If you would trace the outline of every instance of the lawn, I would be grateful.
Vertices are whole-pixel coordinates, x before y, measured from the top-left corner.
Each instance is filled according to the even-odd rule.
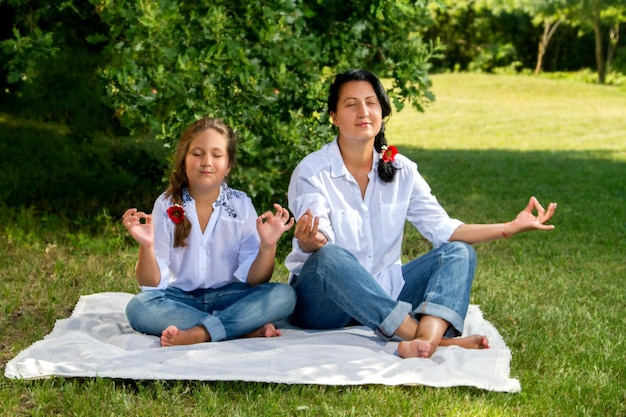
[[[479,261],[471,302],[480,305],[486,318],[495,325],[512,351],[511,376],[519,379],[523,390],[517,394],[498,393],[463,387],[452,388],[365,386],[332,387],[231,382],[131,381],[90,378],[19,381],[2,378],[0,385],[0,414],[8,416],[124,416],[183,415],[276,416],[626,416],[625,311],[626,197],[626,92],[617,88],[533,77],[468,74],[433,75],[436,100],[423,114],[408,108],[392,116],[388,124],[388,141],[417,162],[435,194],[450,214],[467,222],[500,222],[513,219],[533,194],[543,203],[558,202],[553,231],[517,235],[509,240],[477,245]],[[76,226],[84,222],[60,219],[28,208],[14,208],[7,201],[0,215],[0,362],[1,370],[14,355],[51,331],[55,320],[69,316],[80,295],[104,291],[137,291],[131,274],[138,251],[117,222],[120,213],[102,212],[89,221],[89,230]],[[427,250],[428,244],[408,226],[404,255],[407,260]],[[285,269],[278,264],[277,280],[285,280]],[[6,132],[0,135],[0,150],[8,138]]]

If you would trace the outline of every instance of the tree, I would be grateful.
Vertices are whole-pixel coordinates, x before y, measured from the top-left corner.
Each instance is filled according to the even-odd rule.
[[[593,31],[595,40],[595,57],[598,76],[598,81],[601,85],[605,83],[607,67],[607,60],[617,44],[620,24],[625,21],[626,11],[626,0],[577,0],[575,4],[573,15],[580,23],[582,27],[591,27]],[[611,40],[615,42],[615,46],[609,45],[608,52],[605,58],[603,29],[608,26],[614,37]]]
[[[84,94],[90,102],[105,102],[113,111],[116,119],[135,136],[155,136],[169,148],[187,124],[204,115],[219,116],[235,127],[239,135],[238,160],[245,169],[232,171],[229,181],[249,193],[262,210],[275,201],[284,203],[290,172],[302,157],[332,138],[333,132],[327,117],[325,99],[328,85],[335,73],[353,67],[365,67],[393,80],[389,91],[398,110],[408,102],[419,109],[432,98],[428,74],[429,60],[439,50],[437,44],[423,44],[417,30],[427,22],[426,0],[203,0],[191,3],[180,0],[92,0],[88,1],[66,0],[57,4],[24,0],[0,0],[0,5],[11,10],[15,16],[13,37],[2,42],[6,59],[4,69],[18,96],[28,85],[33,86],[47,78],[46,69],[60,51],[73,51],[74,55],[63,54],[64,62],[55,61],[56,68],[67,72],[87,56],[86,51],[97,52],[97,65],[85,69],[86,78],[99,77],[101,83],[88,91],[99,96]]]
[[[556,29],[562,22],[566,21],[575,26],[579,26],[583,30],[591,29],[594,33],[595,45],[595,60],[599,83],[604,84],[606,73],[606,65],[615,49],[619,34],[619,26],[624,20],[626,13],[626,0],[482,0],[487,6],[509,10],[520,9],[534,17],[534,22],[543,24],[544,29],[539,42],[537,63],[535,73],[540,71],[543,57],[549,42]],[[603,35],[603,30],[608,25],[610,29],[608,55],[605,58]]]
[[[425,20],[425,6],[419,1],[366,1],[346,0],[306,1],[284,0],[249,1],[202,1],[192,5],[178,0],[143,1],[125,0],[112,1],[92,0],[101,19],[110,30],[102,35],[107,37],[108,64],[101,72],[106,84],[108,99],[122,123],[134,132],[154,132],[169,145],[192,120],[207,114],[221,117],[236,128],[240,138],[238,159],[245,169],[234,171],[229,181],[247,191],[261,208],[271,207],[270,202],[284,202],[290,172],[302,157],[332,138],[332,130],[326,115],[325,97],[328,84],[335,73],[353,67],[367,67],[393,79],[391,94],[399,110],[408,100],[419,109],[431,98],[428,61],[437,48],[423,43],[415,31]]]
[[[566,20],[566,14],[568,0],[482,0],[482,5],[491,8],[496,15],[502,11],[512,12],[517,10],[532,16],[532,22],[536,27],[541,26],[543,27],[541,35],[539,36],[536,63],[534,73],[539,74],[542,69],[544,57],[550,41],[560,24]]]
[[[611,7],[604,11],[605,18],[609,25],[609,37],[606,56],[606,68],[607,72],[611,71],[613,59],[616,51],[620,36],[620,25],[624,22],[626,22],[626,7]]]
[[[97,71],[102,64],[100,46],[91,42],[90,34],[103,28],[92,6],[80,1],[75,5],[70,2],[50,2],[38,0],[0,0],[4,33],[4,39],[0,39],[0,57],[4,78],[1,82],[3,94],[2,107],[7,111],[17,112],[32,118],[58,122],[68,125],[77,141],[81,141],[93,134],[93,130],[103,130],[113,127],[110,112],[103,103],[102,96],[104,92]]]

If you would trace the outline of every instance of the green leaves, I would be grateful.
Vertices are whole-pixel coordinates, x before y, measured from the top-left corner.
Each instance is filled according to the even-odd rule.
[[[5,40],[0,43],[4,53],[12,57],[6,64],[8,71],[7,81],[10,83],[16,83],[20,81],[29,82],[38,75],[39,71],[38,65],[39,63],[55,56],[59,49],[54,45],[52,32],[43,32],[40,28],[35,28],[29,36],[23,36],[17,28],[13,28],[13,32],[14,39],[9,39]]]
[[[329,84],[336,73],[354,67],[362,67],[377,71],[380,76],[394,78],[393,96],[398,110],[409,99],[417,108],[430,99],[427,62],[438,49],[436,45],[422,43],[418,32],[427,19],[426,3],[422,1],[286,0],[243,1],[207,0],[190,4],[180,0],[141,1],[121,0],[92,0],[84,4],[68,0],[58,6],[46,6],[56,13],[85,25],[81,32],[85,44],[101,48],[97,72],[107,96],[102,98],[113,111],[117,120],[134,135],[152,135],[171,148],[186,126],[206,114],[222,118],[238,131],[240,139],[238,154],[240,168],[232,172],[228,182],[252,195],[259,210],[267,209],[274,202],[286,203],[285,193],[291,171],[302,157],[332,139],[334,135],[326,114],[326,97]],[[4,49],[13,48],[11,79],[18,82],[23,73],[37,77],[38,64],[37,54],[52,54],[77,34],[61,23],[45,34],[38,27],[50,26],[42,10],[34,9],[38,19],[33,32],[3,43]],[[23,13],[30,13],[23,3]]]

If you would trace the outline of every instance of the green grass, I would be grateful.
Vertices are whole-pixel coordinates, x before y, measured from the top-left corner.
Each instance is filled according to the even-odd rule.
[[[393,115],[388,127],[389,142],[418,162],[434,193],[452,215],[468,222],[499,222],[512,219],[524,207],[530,194],[559,204],[552,232],[533,232],[478,246],[479,262],[472,299],[499,330],[512,352],[511,375],[521,380],[522,392],[515,394],[497,393],[464,387],[449,388],[364,386],[333,387],[230,382],[130,381],[90,378],[18,381],[1,378],[0,387],[0,413],[7,416],[212,415],[247,416],[621,416],[626,415],[625,311],[626,197],[626,92],[616,88],[529,77],[456,74],[433,76],[437,100],[424,114],[408,110]],[[137,291],[131,275],[137,251],[115,218],[101,212],[88,226],[97,234],[76,232],[75,222],[40,215],[31,209],[7,208],[0,213],[0,364],[4,373],[5,362],[52,330],[55,320],[69,316],[80,295],[103,291]],[[429,247],[411,228],[407,228],[405,258],[415,257]],[[285,280],[285,269],[279,265],[278,279]]]

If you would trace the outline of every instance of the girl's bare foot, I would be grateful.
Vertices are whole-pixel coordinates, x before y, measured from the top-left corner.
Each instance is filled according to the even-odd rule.
[[[442,346],[459,346],[468,349],[489,349],[489,342],[486,336],[480,335],[470,335],[470,336],[455,338],[442,338],[439,345]]]
[[[210,335],[203,326],[198,326],[188,329],[182,330],[173,325],[166,328],[162,333],[161,338],[161,346],[164,347],[178,345],[186,345],[211,341]],[[273,323],[269,323],[255,331],[243,336],[248,338],[255,337],[274,337],[281,336],[282,332],[275,327]]]
[[[203,326],[197,326],[184,330],[179,329],[175,326],[171,325],[166,328],[162,333],[161,338],[161,346],[164,347],[178,345],[186,345],[198,343],[207,342],[211,340],[210,335]]]
[[[416,339],[415,340],[405,341],[400,342],[398,346],[398,355],[403,358],[410,358],[414,357],[423,358],[427,358],[431,357],[434,352],[435,348],[428,342],[422,340]]]
[[[273,337],[282,336],[282,332],[275,327],[273,323],[268,323],[259,329],[242,337],[250,337],[248,338],[257,337]]]

